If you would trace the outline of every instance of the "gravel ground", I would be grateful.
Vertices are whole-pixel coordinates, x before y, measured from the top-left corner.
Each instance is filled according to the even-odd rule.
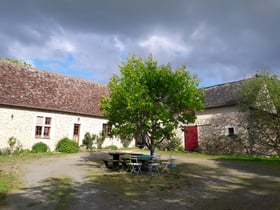
[[[175,161],[178,167],[186,167],[188,180],[185,181],[192,184],[183,187],[168,198],[164,197],[159,197],[155,199],[137,200],[129,200],[104,197],[100,194],[105,190],[101,187],[94,187],[89,183],[88,176],[91,173],[104,171],[105,169],[96,164],[96,161],[101,160],[109,155],[105,153],[96,152],[91,154],[86,153],[82,153],[57,157],[51,157],[20,161],[16,163],[4,165],[0,164],[5,170],[9,170],[18,176],[22,183],[22,187],[18,190],[10,193],[8,197],[6,206],[0,206],[0,209],[7,210],[23,210],[27,209],[32,210],[67,209],[71,210],[80,209],[147,209],[187,209],[240,210],[280,210],[280,170],[279,166],[272,165],[256,164],[253,162],[246,162],[190,157],[176,156]],[[55,197],[61,196],[56,188],[60,184],[58,179],[67,177],[71,179],[75,187],[74,198],[69,207],[55,206],[53,201]],[[63,183],[66,189],[67,183]]]

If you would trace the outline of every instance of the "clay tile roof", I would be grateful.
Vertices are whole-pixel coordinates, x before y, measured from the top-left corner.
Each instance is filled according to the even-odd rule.
[[[14,64],[6,61],[0,61],[0,104],[29,108],[45,109],[55,111],[87,115],[92,116],[103,117],[102,111],[99,108],[99,104],[102,96],[108,96],[109,91],[106,86],[75,78],[37,69]]]
[[[211,108],[225,106],[229,106],[238,104],[240,100],[240,96],[239,93],[242,81],[234,81],[236,82],[232,82],[213,86],[205,88],[204,87],[205,95],[205,108]]]

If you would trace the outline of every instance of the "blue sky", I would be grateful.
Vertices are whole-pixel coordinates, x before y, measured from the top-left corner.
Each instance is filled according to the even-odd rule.
[[[78,1],[68,0],[27,0],[23,1],[9,0],[2,0],[0,10],[0,40],[0,56],[21,59],[30,63],[35,67],[100,83],[107,84],[112,75],[119,73],[119,64],[132,54],[146,58],[150,53],[161,64],[170,64],[175,69],[183,65],[187,65],[187,70],[193,74],[197,74],[203,87],[244,79],[265,68],[275,74],[279,74],[280,58],[280,33],[279,22],[280,1],[276,0],[234,0],[143,0],[82,0]]]

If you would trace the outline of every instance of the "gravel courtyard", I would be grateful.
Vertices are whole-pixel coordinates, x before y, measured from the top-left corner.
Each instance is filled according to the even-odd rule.
[[[174,160],[177,165],[177,169],[172,170],[167,174],[153,175],[147,174],[139,175],[128,175],[123,172],[113,172],[109,171],[99,162],[104,158],[108,157],[107,153],[94,152],[92,153],[83,153],[54,157],[47,157],[28,160],[23,160],[12,163],[0,163],[1,168],[17,176],[21,183],[21,188],[8,194],[7,204],[4,206],[0,206],[0,209],[7,210],[23,210],[27,209],[31,210],[68,209],[72,210],[81,209],[85,210],[92,209],[178,209],[243,210],[280,210],[280,165],[264,164],[258,162],[225,160],[191,156],[173,156]],[[148,185],[144,188],[140,187],[138,192],[141,196],[133,196],[129,194],[121,183],[117,187],[104,182],[103,185],[91,178],[93,174],[99,174],[100,177],[106,177],[108,173],[115,173],[111,179],[122,176],[124,180],[129,176],[129,180],[136,184],[142,183]],[[174,176],[178,184],[162,183],[159,187],[152,183],[169,176]],[[60,204],[56,203],[59,197]],[[122,192],[116,193],[120,188]],[[180,176],[176,170],[180,171]]]

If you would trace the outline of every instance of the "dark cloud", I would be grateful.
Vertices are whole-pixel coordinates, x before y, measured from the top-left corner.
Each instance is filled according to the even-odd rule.
[[[190,71],[198,74],[203,86],[241,79],[263,67],[270,67],[271,72],[279,74],[280,32],[278,25],[280,6],[280,1],[276,0],[263,1],[259,0],[213,0],[209,1],[205,0],[115,0],[58,0],[27,0],[23,1],[9,0],[2,0],[0,10],[0,40],[0,57],[15,57],[34,62],[35,60],[48,63],[52,60],[57,60],[54,64],[47,65],[52,71],[56,71],[55,67],[59,60],[65,60],[70,55],[74,57],[71,65],[67,65],[67,70],[75,75],[84,74],[86,78],[100,82],[107,83],[113,73],[118,73],[118,64],[130,54],[134,53],[138,56],[148,56],[151,52],[159,62],[165,64],[169,63],[176,68],[184,64],[188,66]],[[91,72],[93,76],[88,78]]]

